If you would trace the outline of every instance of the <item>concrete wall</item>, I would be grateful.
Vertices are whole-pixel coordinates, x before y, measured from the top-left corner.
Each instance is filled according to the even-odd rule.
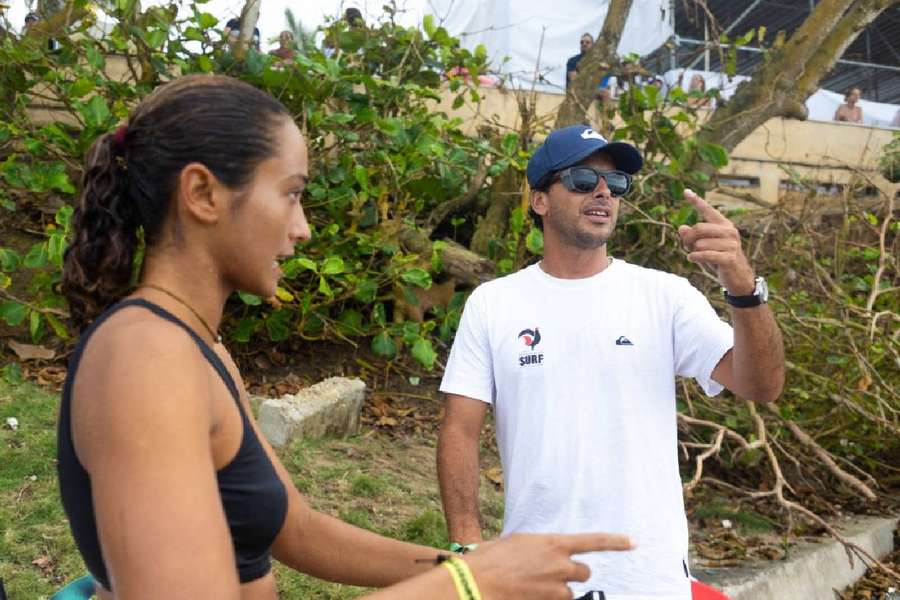
[[[900,186],[887,182],[877,171],[877,160],[883,146],[890,141],[893,131],[848,123],[803,121],[776,118],[768,121],[736,147],[722,175],[732,175],[734,185],[725,188],[743,194],[748,194],[767,204],[775,204],[791,186],[791,176],[783,166],[804,180],[818,184],[820,194],[840,196],[844,186],[853,180],[868,179],[867,183],[889,194],[896,194]],[[488,123],[512,131],[519,131],[523,109],[532,114],[539,128],[551,127],[563,98],[561,94],[521,93],[495,88],[479,88],[482,100],[477,104],[468,104],[458,109],[451,108],[455,95],[447,91],[435,108],[463,119],[463,130],[470,135],[478,135],[479,126]],[[71,116],[61,111],[54,111],[52,103],[45,101],[34,102],[33,115],[40,122],[56,119],[71,122]],[[122,56],[107,56],[107,74],[116,80],[124,81],[132,79]],[[710,198],[717,203],[729,206],[740,206],[749,204],[723,193],[711,193]]]
[[[899,186],[886,181],[877,171],[877,162],[882,147],[891,140],[893,130],[846,123],[790,120],[776,117],[768,121],[738,145],[732,153],[729,165],[722,171],[723,175],[733,175],[734,183],[751,185],[727,186],[738,193],[749,194],[768,204],[775,204],[790,186],[791,176],[780,164],[795,172],[801,179],[818,184],[822,194],[840,194],[843,186],[860,177],[871,179],[871,185],[888,193],[897,193]],[[475,106],[465,106],[457,110],[452,109],[452,96],[448,95],[437,107],[464,120],[464,130],[475,136],[480,123],[491,122],[504,129],[517,130],[521,123],[519,101],[516,93],[506,90],[482,88],[482,102]],[[557,94],[519,94],[528,110],[534,114],[538,124],[551,127],[564,96]],[[719,204],[740,206],[748,204],[727,194],[715,193],[710,197]]]

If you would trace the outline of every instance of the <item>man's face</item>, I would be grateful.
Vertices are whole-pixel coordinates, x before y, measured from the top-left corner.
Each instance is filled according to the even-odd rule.
[[[580,47],[581,53],[585,53],[589,51],[592,47],[593,43],[592,39],[588,36],[582,36],[580,40]]]
[[[545,234],[545,243],[559,243],[563,245],[584,250],[595,250],[605,245],[614,231],[619,207],[619,198],[612,195],[604,179],[600,178],[593,192],[583,193],[569,191],[561,181],[555,181],[546,192],[542,192],[543,197],[533,199],[533,209],[542,216]],[[577,166],[588,166],[603,171],[614,170],[616,167],[610,156],[602,152],[591,156],[580,162]]]

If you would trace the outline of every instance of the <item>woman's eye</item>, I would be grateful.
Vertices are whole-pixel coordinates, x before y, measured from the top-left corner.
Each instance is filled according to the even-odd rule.
[[[296,189],[289,192],[289,196],[294,200],[298,201],[302,198],[304,190],[302,189]]]

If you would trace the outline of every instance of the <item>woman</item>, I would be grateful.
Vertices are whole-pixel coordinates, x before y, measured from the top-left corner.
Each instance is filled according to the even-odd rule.
[[[628,549],[630,542],[622,536],[518,536],[490,544],[435,569],[436,550],[383,538],[312,510],[298,492],[252,416],[240,374],[217,333],[226,299],[237,289],[266,297],[273,295],[281,273],[277,260],[294,254],[294,245],[311,237],[300,201],[309,176],[306,143],[284,107],[274,98],[242,82],[222,76],[188,76],[158,88],[135,109],[126,126],[97,140],[87,155],[81,196],[73,218],[74,239],[65,257],[64,288],[75,322],[85,330],[71,360],[60,412],[58,455],[61,496],[76,543],[104,598],[210,598],[273,599],[277,594],[269,557],[322,579],[380,588],[406,580],[372,598],[473,598],[471,586],[479,587],[484,598],[569,598],[565,580],[585,580],[587,568],[570,560],[572,552]],[[137,287],[128,294],[140,236],[147,244]]]
[[[858,88],[854,88],[845,94],[845,103],[839,106],[834,115],[833,120],[838,121],[854,123],[863,123],[863,115],[862,108],[856,104],[861,99],[861,90]]]

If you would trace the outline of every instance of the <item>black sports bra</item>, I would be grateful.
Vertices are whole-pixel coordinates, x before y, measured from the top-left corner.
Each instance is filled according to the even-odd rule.
[[[285,488],[254,431],[243,408],[235,382],[217,355],[197,334],[178,318],[154,303],[138,298],[121,301],[102,314],[81,337],[70,360],[68,372],[63,391],[58,430],[58,472],[62,501],[77,546],[91,574],[106,590],[111,590],[108,574],[102,556],[93,506],[90,476],[79,461],[74,449],[71,426],[71,401],[72,387],[80,360],[91,336],[104,321],[117,311],[130,306],[140,306],[181,327],[190,335],[206,359],[222,379],[236,402],[242,420],[242,439],[238,452],[232,461],[217,472],[218,487],[236,554],[236,567],[242,584],[263,577],[271,570],[270,549],[283,524],[287,510],[287,494]]]

